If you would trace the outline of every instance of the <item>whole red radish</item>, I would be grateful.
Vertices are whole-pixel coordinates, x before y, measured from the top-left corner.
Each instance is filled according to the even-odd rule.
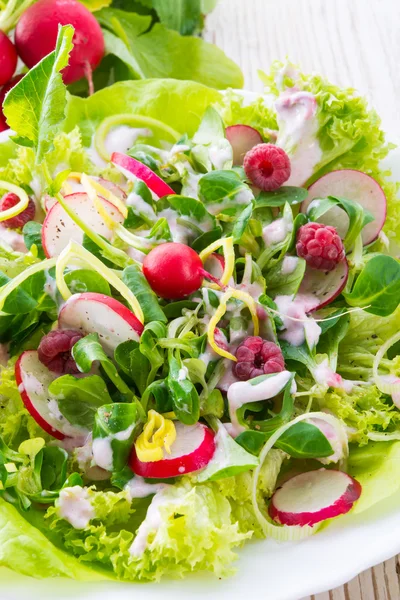
[[[9,129],[7,122],[3,113],[2,107],[6,94],[22,79],[23,75],[17,75],[11,79],[8,83],[1,88],[0,93],[0,132]]]
[[[0,31],[0,85],[4,85],[10,80],[14,73],[16,69],[18,56],[14,45],[4,32]]]
[[[73,41],[74,46],[69,60],[69,64],[63,71],[63,80],[67,85],[87,76],[90,86],[92,70],[98,66],[104,54],[104,38],[99,24],[95,18],[84,5],[76,0],[39,0],[23,13],[16,27],[15,38],[18,54],[26,65],[31,68],[55,48],[59,25],[71,24],[75,30]]]
[[[205,277],[219,283],[218,279],[213,276],[204,270],[202,262],[197,253],[191,248],[184,244],[172,242],[168,242],[155,247],[145,258],[143,264],[143,273],[155,293],[162,298],[174,300],[185,298],[200,288]]]

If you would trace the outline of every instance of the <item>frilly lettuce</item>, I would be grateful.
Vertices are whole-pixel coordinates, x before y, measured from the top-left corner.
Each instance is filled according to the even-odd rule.
[[[158,580],[164,575],[181,576],[188,572],[196,570],[210,570],[221,576],[230,573],[229,565],[237,556],[232,550],[252,534],[240,532],[238,524],[233,522],[231,505],[215,484],[205,484],[193,487],[187,479],[180,484],[169,488],[165,493],[164,502],[160,508],[161,522],[159,529],[150,533],[146,550],[138,556],[131,556],[129,550],[134,538],[134,532],[139,523],[130,507],[126,492],[90,492],[90,499],[96,515],[85,530],[75,530],[64,520],[59,517],[57,506],[48,510],[51,530],[62,540],[66,548],[85,562],[96,562],[113,569],[118,578],[137,581]],[[143,503],[147,506],[148,500],[138,501],[138,511],[143,510]]]
[[[277,131],[277,126],[276,115],[274,110],[266,101],[263,97],[250,92],[239,93],[233,90],[227,90],[224,94],[221,101],[215,105],[220,113],[226,126],[238,124],[242,124],[250,126],[258,130],[267,140],[271,131]]]

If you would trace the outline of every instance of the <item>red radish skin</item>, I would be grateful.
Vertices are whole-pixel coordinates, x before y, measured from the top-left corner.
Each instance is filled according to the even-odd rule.
[[[201,287],[204,277],[209,277],[214,280],[214,278],[203,269],[203,265],[201,260],[197,253],[191,248],[184,244],[172,242],[168,242],[155,247],[145,258],[143,262],[143,273],[155,293],[162,298],[174,300],[185,298],[196,291]]]
[[[16,363],[15,368],[15,377],[19,392],[26,408],[41,428],[53,437],[59,440],[63,440],[67,437],[78,437],[87,435],[88,432],[84,429],[72,426],[68,421],[62,423],[52,415],[49,404],[48,387],[52,381],[60,375],[51,372],[40,362],[37,351],[32,350],[23,352]]]
[[[298,292],[299,295],[311,296],[315,296],[316,304],[311,310],[314,311],[323,308],[332,302],[341,294],[345,287],[348,279],[349,270],[347,260],[345,259],[337,265],[335,269],[330,272],[313,269],[307,266],[303,279]]]
[[[25,11],[17,24],[15,32],[15,40],[18,54],[26,65],[31,68],[55,49],[59,25],[71,24],[75,30],[73,41],[74,46],[69,59],[69,64],[62,72],[64,83],[70,84],[84,77],[91,81],[91,73],[99,64],[104,54],[104,40],[100,25],[96,19],[84,5],[76,0],[39,0]]]
[[[354,504],[360,497],[362,490],[360,483],[344,472],[335,470],[320,469],[320,470],[303,473],[288,480],[273,495],[268,510],[270,517],[275,521],[283,525],[296,526],[312,526],[322,521],[336,517],[350,511]],[[302,510],[309,505],[313,510]]]
[[[5,85],[1,88],[0,93],[0,132],[9,129],[9,127],[6,121],[5,117],[3,113],[2,107],[6,94],[22,79],[23,75],[19,75],[14,77]]]
[[[357,202],[374,215],[374,220],[363,228],[362,233],[363,244],[367,245],[376,240],[386,221],[387,205],[386,197],[381,187],[375,179],[360,171],[349,169],[343,169],[328,173],[320,178],[309,187],[307,199],[301,204],[301,212],[305,213],[312,200],[332,196],[345,198]],[[339,233],[343,239],[348,229],[348,217],[342,209],[334,207],[319,220],[328,225],[337,226]]]
[[[6,84],[12,77],[16,69],[17,63],[18,58],[15,46],[4,32],[0,30],[0,85]]]
[[[145,462],[140,461],[136,454],[135,447],[133,447],[129,462],[130,467],[135,474],[147,478],[168,478],[180,476],[197,471],[204,468],[211,460],[215,451],[215,434],[211,429],[200,423],[190,426],[179,423],[176,424],[177,437],[171,448],[171,456],[164,451],[164,459],[159,461]],[[179,443],[186,447],[189,452],[179,455]],[[183,441],[183,436],[188,439]]]
[[[111,161],[118,170],[129,180],[134,181],[138,179],[142,180],[148,186],[150,190],[160,198],[168,195],[175,194],[174,190],[159,177],[148,167],[139,161],[125,154],[117,152],[114,152],[111,157]]]
[[[71,239],[82,244],[84,234],[82,230],[66,213],[59,203],[54,203],[51,207],[52,200],[45,199],[45,206],[47,211],[47,206],[51,206],[47,213],[43,223],[42,232],[42,243],[45,254],[47,258],[59,255]],[[78,192],[64,197],[65,202],[74,210],[83,221],[90,224],[91,228],[97,233],[108,239],[113,238],[113,232],[106,224],[94,205],[89,199],[86,193]],[[114,220],[122,224],[124,221],[124,217],[112,203],[99,196],[99,198],[107,211]]]
[[[115,299],[102,294],[91,292],[72,295],[63,306],[59,314],[58,324],[61,329],[73,329],[85,334],[98,333],[100,340],[106,353],[112,356],[117,345],[125,341],[132,340],[138,341],[143,331],[143,326],[131,310]]]
[[[257,130],[250,126],[239,124],[227,127],[225,131],[226,137],[232,146],[233,152],[233,165],[238,166],[242,166],[245,154],[255,146],[263,142],[262,136]]]

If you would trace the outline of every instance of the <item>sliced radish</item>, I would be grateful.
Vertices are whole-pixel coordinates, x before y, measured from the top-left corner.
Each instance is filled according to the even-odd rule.
[[[263,141],[262,137],[258,131],[252,127],[247,125],[240,124],[227,127],[225,131],[226,137],[232,146],[233,152],[233,164],[238,166],[243,164],[244,155],[256,145],[262,143]]]
[[[59,255],[71,239],[82,244],[84,233],[76,223],[66,213],[59,203],[55,203],[48,212],[43,223],[42,234],[42,243],[45,254],[49,258]],[[97,233],[107,239],[111,239],[113,235],[112,230],[105,224],[103,219],[86,193],[77,192],[64,197],[65,201],[74,212]],[[100,201],[112,219],[121,224],[124,222],[124,217],[112,203],[99,196]]]
[[[23,352],[20,356],[15,366],[15,377],[19,392],[26,408],[38,424],[48,433],[57,439],[61,440],[67,437],[79,438],[88,434],[88,431],[83,428],[71,425],[59,412],[56,400],[50,398],[48,392],[48,388],[52,381],[56,379],[59,375],[50,371],[47,367],[40,362],[37,351],[33,350]]]
[[[344,169],[331,172],[323,176],[310,186],[308,196],[301,206],[301,210],[304,214],[312,200],[330,196],[341,197],[350,200],[356,201],[373,215],[374,220],[365,226],[362,231],[363,244],[367,245],[375,241],[383,227],[386,219],[387,203],[385,195],[381,187],[375,179],[360,171],[349,169]],[[320,221],[327,225],[331,225],[336,227],[340,236],[344,238],[349,226],[349,219],[346,213],[339,207],[334,207],[321,217]]]
[[[106,353],[112,356],[116,347],[121,343],[130,340],[139,341],[143,326],[131,310],[115,299],[99,293],[87,292],[72,295],[63,306],[59,314],[58,324],[61,329],[72,329],[81,331],[85,334],[98,333],[102,345]]]
[[[114,183],[108,180],[101,177],[93,176],[88,177],[97,182],[102,186],[113,194],[118,198],[123,201],[126,199],[127,195],[121,187]],[[69,177],[66,181],[67,185],[71,188],[71,193],[85,192],[84,186],[80,182],[80,180],[75,177]]]
[[[223,256],[216,253],[212,253],[206,260],[204,264],[206,271],[218,279],[220,279],[223,275],[225,267],[225,260]]]
[[[203,469],[213,457],[215,450],[215,434],[211,429],[200,423],[193,425],[185,425],[179,422],[175,424],[177,437],[171,447],[171,455],[164,450],[164,457],[161,461],[143,462],[139,460],[133,447],[130,459],[130,466],[135,474],[147,478],[167,478],[179,476]]]
[[[272,519],[281,524],[286,525],[312,526],[322,521],[347,513],[359,498],[362,490],[360,483],[344,472],[335,470],[321,469],[300,474],[288,480],[273,494],[269,507],[269,514]]]
[[[345,259],[337,265],[335,269],[329,272],[313,269],[307,266],[306,271],[299,289],[298,294],[303,295],[308,297],[313,296],[319,301],[312,310],[316,310],[321,308],[332,302],[343,290],[347,282],[349,270],[347,260]]]
[[[117,152],[114,152],[111,157],[111,161],[118,170],[129,180],[134,182],[136,179],[140,179],[148,186],[150,190],[160,198],[168,195],[175,194],[174,190],[148,167],[139,161],[125,154]]]

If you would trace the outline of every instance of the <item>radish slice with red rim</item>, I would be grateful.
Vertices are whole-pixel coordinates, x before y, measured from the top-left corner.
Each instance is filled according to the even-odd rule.
[[[316,302],[316,306],[311,310],[317,310],[331,303],[334,299],[338,297],[345,287],[348,277],[348,264],[345,258],[333,270],[328,272],[310,268],[308,265],[306,271],[299,289],[298,293],[307,297],[315,296]]]
[[[43,247],[46,257],[50,258],[54,256],[58,256],[71,240],[73,240],[81,244],[85,233],[81,229],[64,210],[60,204],[56,201],[51,207],[44,220],[42,230],[42,241]],[[107,225],[86,193],[78,192],[64,197],[65,202],[69,205],[72,210],[98,234],[109,240],[113,238],[113,232]],[[101,197],[97,197],[114,222],[123,224],[124,218],[115,205]]]
[[[74,329],[85,334],[98,333],[100,341],[105,351],[109,356],[113,356],[114,350],[120,343],[130,340],[138,341],[143,330],[143,326],[131,310],[113,298],[100,293],[86,292],[72,295],[63,306],[59,314],[58,324],[61,329]]]
[[[147,478],[169,478],[183,475],[197,471],[205,467],[209,463],[213,456],[215,451],[215,434],[211,429],[200,423],[193,425],[185,425],[179,422],[175,423],[176,433],[176,439],[171,447],[171,454],[164,452],[164,458],[158,461],[142,462],[138,458],[134,447],[130,459],[130,466],[135,474]]]
[[[386,197],[383,190],[376,180],[361,171],[349,169],[341,169],[324,175],[309,187],[307,199],[302,203],[301,212],[306,213],[311,202],[316,199],[326,198],[329,196],[340,197],[357,202],[374,216],[374,220],[366,225],[361,232],[363,244],[367,245],[376,240],[386,221],[387,204]],[[319,219],[319,221],[335,227],[343,240],[345,236],[349,225],[349,219],[345,211],[338,207],[333,207]]]
[[[323,469],[300,474],[286,481],[273,495],[269,506],[269,515],[275,521],[284,525],[312,526],[322,521],[347,513],[359,498],[362,490],[360,483],[342,471]]]
[[[213,253],[205,260],[204,267],[206,271],[218,279],[220,279],[223,275],[225,267],[225,260],[223,256],[217,253]]]
[[[257,130],[250,126],[241,124],[237,124],[226,128],[225,132],[226,136],[232,147],[233,151],[233,165],[239,166],[243,164],[243,160],[246,153],[256,145],[262,143],[263,139],[261,135]]]
[[[86,429],[71,425],[59,411],[56,400],[49,397],[48,390],[49,386],[59,375],[50,371],[47,367],[40,362],[37,351],[24,351],[20,356],[15,366],[15,376],[19,392],[26,408],[39,426],[56,439],[62,440],[66,437],[81,438],[85,438],[89,432]]]
[[[148,186],[150,190],[160,198],[168,195],[175,194],[174,190],[148,167],[139,161],[125,154],[117,152],[114,152],[111,157],[111,161],[118,170],[129,180],[134,182],[137,178],[141,180]]]

